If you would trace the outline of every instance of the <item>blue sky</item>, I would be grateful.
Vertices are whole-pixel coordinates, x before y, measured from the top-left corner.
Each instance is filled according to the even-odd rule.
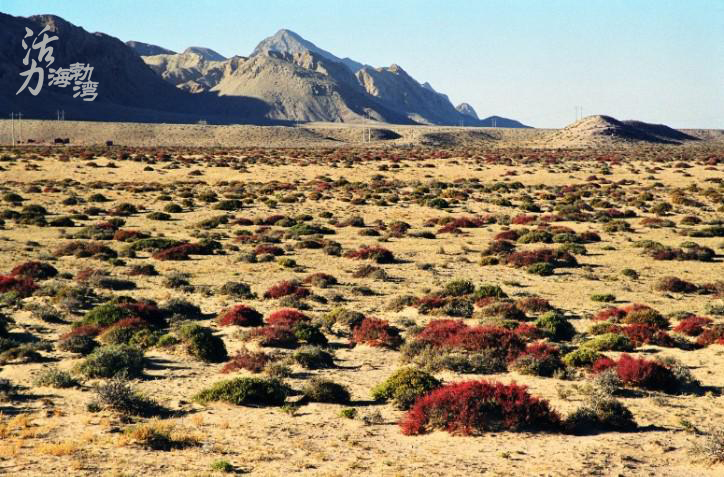
[[[266,0],[262,1],[160,0],[52,1],[0,0],[0,11],[18,16],[52,12],[89,31],[100,31],[126,40],[139,40],[179,51],[188,46],[207,46],[226,56],[249,54],[258,42],[282,28],[291,29],[325,50],[376,66],[400,65],[420,82],[429,81],[437,90],[448,94],[454,103],[470,102],[481,116],[498,115],[514,118],[538,127],[559,127],[575,120],[574,106],[582,105],[584,114],[607,114],[623,119],[637,119],[680,127],[724,128],[724,0],[345,0]]]

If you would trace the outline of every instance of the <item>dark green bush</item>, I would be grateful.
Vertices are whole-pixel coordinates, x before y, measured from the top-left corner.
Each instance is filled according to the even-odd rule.
[[[432,390],[441,386],[441,382],[429,373],[412,367],[406,367],[400,369],[384,381],[373,388],[372,393],[372,397],[378,401],[392,401],[395,406],[400,409],[409,409],[416,399]]]
[[[179,336],[181,340],[185,345],[188,352],[193,356],[203,361],[217,363],[226,361],[228,357],[227,351],[223,340],[221,337],[214,335],[212,329],[193,323],[189,323],[179,327]]]
[[[303,386],[302,392],[307,399],[312,402],[342,404],[346,404],[350,402],[350,395],[348,390],[343,386],[334,382],[315,377]]]
[[[222,401],[237,405],[266,406],[281,406],[289,393],[289,388],[277,380],[247,377],[240,377],[218,382],[195,395],[193,399],[203,404],[213,401]]]
[[[109,345],[100,347],[91,352],[77,368],[79,373],[89,378],[108,378],[123,374],[129,377],[140,377],[143,372],[145,361],[142,350],[126,345]]]

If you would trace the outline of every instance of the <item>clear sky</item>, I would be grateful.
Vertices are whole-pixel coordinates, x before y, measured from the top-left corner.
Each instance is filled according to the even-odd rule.
[[[680,127],[724,128],[724,0],[249,0],[226,1],[198,0],[0,0],[0,11],[18,16],[52,12],[91,32],[100,31],[127,40],[143,41],[178,51],[190,46],[207,46],[224,55],[248,55],[259,41],[282,28],[290,29],[332,53],[376,66],[400,65],[420,82],[428,81],[439,91],[448,94],[454,103],[470,102],[482,118],[493,114],[513,118],[538,127],[560,127],[575,120],[575,106],[582,106],[584,114],[608,114],[621,119],[637,119]]]

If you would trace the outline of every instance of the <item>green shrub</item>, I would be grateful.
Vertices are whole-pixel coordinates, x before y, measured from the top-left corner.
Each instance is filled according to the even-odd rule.
[[[611,294],[595,294],[591,295],[591,301],[602,302],[612,302],[616,300],[616,299],[615,295]]]
[[[149,398],[137,393],[124,378],[123,376],[118,376],[96,387],[96,398],[99,405],[104,408],[126,415],[142,416],[146,417],[155,415],[160,413],[163,409],[156,402]]]
[[[213,401],[222,401],[238,405],[279,406],[283,404],[289,392],[288,386],[283,385],[280,381],[273,379],[269,379],[246,377],[240,377],[229,380],[226,380],[218,382],[195,395],[193,399],[203,404]]]
[[[50,369],[42,372],[34,379],[33,383],[37,386],[46,386],[56,388],[67,388],[79,386],[79,382],[74,378],[68,372],[56,369]]]
[[[638,427],[631,412],[624,404],[615,399],[601,396],[594,394],[590,402],[579,408],[569,415],[564,422],[564,428],[569,432],[578,435],[609,431],[620,432],[626,432],[633,431]]]
[[[106,303],[96,306],[87,312],[81,321],[77,322],[78,325],[95,325],[103,327],[111,325],[120,320],[126,318],[133,316],[132,311],[126,308],[121,307],[116,303]]]
[[[461,296],[470,294],[475,291],[475,287],[473,283],[469,280],[458,279],[460,280],[454,280],[446,284],[442,292],[443,295],[448,296]]]
[[[229,462],[225,460],[221,459],[213,462],[211,466],[211,470],[227,473],[232,473],[235,469],[233,465]]]
[[[502,299],[509,297],[501,288],[500,286],[492,284],[481,284],[475,291],[473,297],[476,299],[491,297]]]
[[[99,344],[90,336],[76,335],[74,336],[70,336],[61,340],[57,344],[58,350],[86,355],[93,351]]]
[[[325,346],[329,343],[327,339],[317,325],[302,322],[298,322],[293,326],[292,331],[297,340],[305,342],[311,345],[321,346]]]
[[[545,262],[539,262],[531,265],[525,270],[529,273],[541,276],[550,276],[554,274],[554,266],[549,263]]]
[[[302,389],[303,394],[309,401],[314,402],[341,404],[346,404],[350,402],[350,395],[348,390],[343,386],[334,382],[315,377],[310,380]]]
[[[400,369],[383,382],[373,388],[372,393],[372,397],[377,401],[392,401],[396,408],[405,410],[410,408],[416,399],[432,390],[441,386],[441,382],[429,373],[412,367],[406,367]]]
[[[574,367],[590,367],[597,360],[604,356],[593,349],[584,347],[581,347],[564,355],[562,358],[563,363],[567,366]]]
[[[216,363],[226,361],[228,357],[227,351],[223,340],[221,337],[214,335],[212,329],[193,323],[189,323],[180,327],[179,334],[181,340],[186,346],[187,352],[203,361]]]
[[[151,220],[163,221],[167,221],[171,219],[171,215],[165,212],[155,211],[154,212],[150,212],[146,217]]]
[[[108,378],[123,374],[129,377],[140,377],[143,372],[145,362],[143,352],[136,348],[125,345],[106,345],[98,348],[91,352],[77,368],[79,373],[89,378]]]
[[[633,350],[633,345],[627,337],[621,334],[615,333],[607,333],[593,337],[582,344],[581,347],[596,351],[629,351]]]
[[[573,326],[563,314],[556,310],[552,310],[543,314],[534,322],[535,326],[543,330],[553,338],[557,340],[570,340],[575,334],[575,330]]]
[[[348,419],[354,419],[356,418],[358,413],[356,408],[345,408],[340,411],[340,417],[342,417]]]
[[[319,369],[332,368],[335,366],[334,361],[334,357],[329,352],[325,351],[318,347],[312,346],[305,346],[296,351],[292,356],[295,362],[307,369]]]

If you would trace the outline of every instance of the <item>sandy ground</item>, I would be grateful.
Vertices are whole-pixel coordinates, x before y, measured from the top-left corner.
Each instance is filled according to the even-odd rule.
[[[0,377],[27,387],[22,402],[0,403],[5,421],[28,410],[31,423],[0,441],[0,474],[15,475],[212,475],[211,462],[224,458],[249,475],[389,476],[510,475],[618,475],[707,476],[724,475],[723,466],[708,466],[688,453],[699,435],[687,431],[686,421],[703,432],[724,422],[724,400],[717,391],[700,396],[651,393],[622,398],[641,426],[638,432],[580,436],[503,432],[468,438],[437,432],[422,436],[403,436],[396,423],[404,412],[370,402],[370,389],[399,367],[399,352],[363,346],[347,347],[345,338],[335,338],[337,369],[297,372],[288,382],[298,388],[309,375],[322,375],[347,386],[360,416],[381,412],[381,424],[339,418],[340,405],[310,403],[292,416],[277,408],[250,408],[219,404],[203,406],[190,402],[193,393],[227,376],[218,373],[222,365],[200,363],[185,355],[152,349],[146,354],[155,364],[135,386],[170,408],[187,412],[169,421],[198,435],[203,446],[166,452],[147,450],[125,443],[119,430],[126,425],[110,412],[89,413],[85,406],[92,398],[91,381],[80,389],[56,389],[32,386],[33,376],[46,367],[72,368],[79,358],[59,351],[47,353],[50,362],[4,365]],[[618,304],[645,303],[665,314],[678,311],[706,314],[706,305],[717,302],[712,296],[665,294],[654,290],[654,282],[671,274],[698,284],[724,279],[721,257],[713,262],[665,262],[643,257],[632,241],[650,239],[674,246],[687,239],[671,229],[642,227],[640,217],[630,220],[636,234],[602,232],[602,224],[561,222],[577,231],[597,230],[604,240],[587,246],[588,255],[579,258],[583,266],[543,278],[502,265],[480,267],[479,254],[501,228],[500,224],[465,230],[463,235],[439,234],[435,240],[402,237],[383,243],[403,262],[382,266],[393,279],[388,281],[352,277],[360,262],[326,255],[320,250],[296,250],[287,253],[300,264],[300,271],[287,270],[274,263],[241,263],[238,251],[181,262],[155,261],[142,254],[127,265],[153,262],[160,277],[132,277],[139,289],[117,293],[163,301],[180,295],[200,305],[205,313],[216,313],[239,302],[212,291],[229,280],[247,282],[258,295],[278,281],[317,272],[333,274],[341,283],[331,290],[350,300],[343,306],[396,323],[408,318],[422,324],[430,320],[409,306],[400,312],[388,312],[385,305],[394,296],[408,294],[419,296],[457,277],[501,285],[512,298],[538,294],[555,306],[583,317],[573,323],[579,332],[591,325],[589,317],[603,306],[589,299],[592,293],[614,293]],[[92,168],[75,156],[68,162],[50,159],[0,163],[2,186],[61,216],[86,206],[61,204],[71,193],[84,197],[99,191],[117,203],[130,202],[151,211],[163,209],[160,190],[173,195],[193,180],[195,189],[223,192],[227,182],[268,183],[274,180],[301,187],[321,175],[367,183],[377,174],[399,181],[400,190],[431,182],[475,178],[486,184],[504,179],[539,186],[582,184],[602,169],[592,160],[554,165],[484,165],[458,157],[399,162],[400,168],[381,172],[376,161],[335,168],[322,164],[248,164],[245,171],[195,164],[168,170],[159,162],[149,172],[143,162],[116,161],[117,168]],[[352,205],[335,194],[330,200],[280,204],[273,209],[257,201],[253,206],[233,214],[238,217],[313,214],[328,210],[341,219],[359,214],[366,222],[404,220],[420,231],[425,220],[450,214],[521,213],[519,209],[493,205],[478,193],[446,212],[410,203],[388,206]],[[724,180],[724,166],[696,166],[683,172],[665,163],[652,180],[643,170],[653,165],[640,159],[611,166],[610,181],[635,180],[637,184],[626,187],[653,190],[665,200],[673,188],[718,187],[710,179]],[[47,254],[66,241],[58,228],[18,225],[8,220],[0,235],[0,271]],[[714,345],[694,352],[644,345],[637,354],[676,357],[707,387],[724,388],[723,347]],[[529,385],[531,393],[546,399],[564,416],[586,399],[575,381],[527,376],[509,372],[492,378]],[[150,221],[143,212],[127,218],[125,227],[188,240],[195,223],[221,213],[202,204],[193,211],[176,214],[169,222]],[[178,126],[177,137],[189,134],[194,141],[215,146],[248,140],[232,127],[216,127],[207,139],[204,126]],[[24,329],[52,342],[70,326],[42,322],[23,310],[7,310]],[[127,267],[110,267],[92,259],[64,257],[52,262],[60,271],[74,273],[86,267],[108,267],[114,276],[125,277]],[[347,250],[376,242],[375,237],[361,237],[357,228],[344,227],[331,236]],[[185,293],[162,286],[163,277],[174,270],[188,272],[198,292]],[[700,210],[678,205],[668,218],[676,221],[694,211],[706,220],[721,219],[714,203]],[[218,328],[231,354],[244,345],[233,329]],[[123,125],[107,137],[143,137],[142,131],[157,127],[145,125],[127,131]],[[28,185],[63,184],[59,192],[26,193]],[[271,300],[245,300],[264,314],[279,308]],[[698,238],[696,242],[722,252],[722,238]],[[483,377],[442,372],[438,376],[448,382]],[[49,135],[70,135],[75,126],[66,121]],[[293,142],[318,132],[313,126],[283,140]],[[376,296],[358,296],[351,291],[357,285],[372,287]],[[335,306],[313,303],[309,315],[321,315]],[[641,276],[635,281],[620,275],[623,268],[635,268]],[[89,126],[82,135],[93,143],[103,138]],[[244,227],[224,225],[213,231],[232,236],[233,231]],[[131,192],[131,186],[156,185],[157,190]],[[111,160],[103,157],[93,161],[102,166]],[[433,264],[427,271],[417,267],[420,263]],[[664,183],[664,188],[651,189],[653,182]],[[201,169],[203,176],[188,174]]]

